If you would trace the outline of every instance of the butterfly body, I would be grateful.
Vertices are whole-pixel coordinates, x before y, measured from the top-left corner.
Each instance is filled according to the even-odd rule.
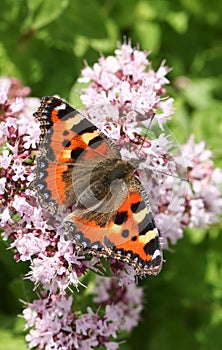
[[[162,254],[159,242],[159,236],[146,192],[140,182],[134,175],[139,160],[126,161],[122,159],[119,151],[114,143],[101,132],[87,119],[65,102],[54,97],[46,97],[41,100],[41,105],[35,115],[39,120],[41,131],[39,155],[37,159],[36,175],[33,184],[37,191],[38,197],[42,206],[54,214],[69,207],[75,208],[65,219],[64,224],[67,234],[67,238],[73,241],[81,252],[88,253],[98,256],[110,257],[127,262],[134,266],[136,274],[143,276],[147,274],[158,274],[162,266]]]

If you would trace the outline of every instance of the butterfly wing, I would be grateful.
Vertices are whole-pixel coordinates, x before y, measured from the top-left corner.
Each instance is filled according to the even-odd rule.
[[[68,233],[68,238],[74,241],[80,247],[83,252],[106,257],[112,257],[119,260],[124,261],[134,266],[136,274],[142,276],[147,274],[152,275],[156,275],[161,271],[163,258],[159,240],[159,234],[155,224],[153,216],[146,193],[140,182],[133,176],[127,184],[127,195],[117,189],[113,194],[114,198],[118,198],[121,204],[115,212],[105,213],[97,213],[81,209],[69,215],[65,221],[65,226]],[[123,199],[121,202],[120,194]]]
[[[53,97],[42,98],[40,107],[34,115],[40,122],[41,134],[39,148],[39,154],[37,157],[37,165],[33,187],[37,189],[37,193],[42,206],[48,209],[53,213],[57,212],[59,207],[67,207],[75,203],[76,200],[72,181],[73,167],[77,160],[84,162],[83,173],[86,168],[88,162],[98,162],[98,160],[105,157],[112,158],[120,157],[118,150],[114,147],[113,143],[90,122],[77,111],[60,99]],[[85,175],[80,172],[79,176]]]
[[[160,246],[159,235],[150,206],[148,198],[145,190],[141,184],[136,178],[132,177],[128,184],[129,195],[124,201],[118,210],[113,221],[112,226],[109,231],[105,234],[104,241],[109,243],[106,245],[112,249],[109,249],[110,255],[121,260],[125,261],[134,266],[135,270],[137,274],[143,276],[147,274],[152,275],[156,275],[161,271],[163,262],[162,251]]]

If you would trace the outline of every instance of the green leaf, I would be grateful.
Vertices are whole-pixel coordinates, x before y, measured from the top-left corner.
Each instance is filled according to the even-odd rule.
[[[183,92],[187,101],[189,102],[192,107],[203,110],[204,109],[209,106],[212,102],[212,93],[215,88],[216,84],[216,83],[215,79],[211,78],[207,78],[205,79],[194,79],[190,80]]]
[[[25,336],[23,332],[24,324],[25,326],[25,321],[22,319],[18,319],[16,315],[9,316],[5,314],[0,314],[0,325],[1,323],[0,332],[0,340],[1,338],[0,346],[0,350],[26,350],[27,348],[25,340]]]
[[[181,34],[186,32],[188,28],[188,21],[189,19],[187,13],[184,11],[179,11],[177,12],[169,12],[166,18],[166,19],[176,32],[181,33]]]
[[[142,47],[147,50],[151,50],[154,53],[158,51],[161,43],[161,32],[158,24],[152,22],[144,21],[139,21],[139,22],[135,24],[135,32]]]
[[[10,54],[4,44],[4,42],[0,42],[0,74],[4,76],[10,75],[19,77],[20,75],[19,68],[13,60]]]
[[[158,13],[155,7],[150,2],[144,1],[138,1],[136,7],[135,11],[136,17],[139,21],[144,20],[151,21],[155,19],[158,15]]]
[[[103,39],[92,39],[90,42],[91,47],[97,51],[104,53],[109,52],[112,50],[113,51],[115,50],[119,32],[118,33],[118,28],[115,23],[114,21],[107,19],[105,22],[105,24],[107,32],[107,38]]]
[[[20,221],[21,219],[21,218],[18,213],[17,213],[13,215],[12,218],[14,221]]]
[[[54,21],[60,16],[69,3],[69,0],[60,0],[59,3],[57,1],[53,0],[27,0],[28,8],[29,12],[29,16],[31,20],[31,27],[36,30],[41,28]]]

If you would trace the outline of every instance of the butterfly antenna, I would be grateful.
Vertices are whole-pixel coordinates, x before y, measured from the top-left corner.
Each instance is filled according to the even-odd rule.
[[[139,149],[138,150],[138,155],[139,155],[144,144],[145,140],[145,139],[148,135],[148,132],[151,126],[153,120],[155,116],[155,113],[153,113],[149,121],[148,128],[147,126],[146,132],[144,136],[144,140],[143,141],[140,145]]]
[[[144,141],[141,143],[138,151],[138,156],[142,148],[145,141],[146,136],[147,138],[148,132],[149,131],[153,120],[155,116],[155,113],[153,113],[149,121],[148,128],[147,126],[146,132],[144,136]],[[188,178],[182,177],[176,175],[170,174],[160,170],[155,169],[155,172],[158,172],[166,175],[171,176],[173,177],[181,180],[190,183],[190,180]]]
[[[179,179],[183,181],[185,181],[189,183],[190,183],[190,180],[188,178],[182,177],[176,175],[170,174],[166,172],[159,170],[155,169],[155,172],[161,173],[175,178]],[[150,170],[154,170],[152,169],[150,168]]]

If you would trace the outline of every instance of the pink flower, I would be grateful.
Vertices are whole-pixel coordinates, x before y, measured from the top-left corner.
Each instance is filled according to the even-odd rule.
[[[6,181],[7,179],[5,177],[1,177],[3,178],[0,178],[0,195],[3,194],[4,194],[5,187]]]
[[[106,313],[109,320],[115,322],[116,325],[118,325],[118,329],[130,331],[134,328],[139,321],[140,317],[140,313],[142,309],[142,305],[141,301],[143,297],[143,289],[135,285],[135,282],[131,280],[130,282],[122,284],[123,281],[122,276],[118,278],[109,279],[105,277],[99,277],[99,275],[96,279],[96,286],[93,292],[94,296],[94,302],[99,305],[104,304],[106,305]],[[112,292],[115,290],[115,293]]]
[[[72,304],[73,300],[72,296],[67,297],[63,294],[51,294],[50,297],[43,297],[38,300],[34,300],[33,303],[25,303],[25,308],[23,312],[23,316],[27,322],[26,329],[29,329],[26,339],[29,344],[29,349],[34,347],[52,349],[57,348],[74,349],[94,349],[100,346],[105,346],[106,349],[119,349],[119,344],[110,338],[116,338],[120,329],[125,329],[130,330],[138,321],[138,314],[141,307],[140,300],[142,288],[138,288],[139,294],[135,288],[128,293],[128,288],[119,287],[119,297],[114,301],[114,305],[107,304],[102,310],[100,306],[95,313],[90,306],[86,308],[86,313],[78,314],[72,311]],[[130,315],[126,314],[132,306],[134,310]],[[110,303],[109,297],[106,302]],[[129,299],[133,296],[133,301]],[[127,321],[124,322],[125,316]],[[115,284],[112,286],[115,288]]]
[[[9,79],[5,77],[5,78],[3,77],[1,78],[0,79],[0,104],[3,105],[4,105],[8,98],[8,93],[11,83]]]
[[[16,182],[17,181],[20,179],[22,181],[24,181],[25,180],[26,170],[22,163],[23,163],[21,159],[19,159],[19,158],[15,160],[12,166],[12,170],[14,171],[14,175],[12,176],[12,180]]]
[[[40,282],[45,289],[55,293],[58,289],[62,291],[71,286],[78,287],[79,283],[77,272],[79,272],[79,267],[83,268],[84,261],[82,264],[80,260],[84,260],[84,258],[80,256],[75,256],[73,244],[66,242],[61,243],[59,240],[56,247],[58,249],[54,253],[48,254],[47,250],[39,251],[38,257],[33,260],[31,267],[31,271],[29,277],[36,285]],[[75,269],[75,264],[76,266],[76,272]],[[47,247],[49,243],[45,246]]]
[[[24,99],[21,97],[16,97],[12,102],[10,106],[10,111],[14,114],[20,112],[24,109],[25,105]]]
[[[28,233],[25,235],[22,234],[22,231],[21,233],[21,237],[18,237],[11,246],[11,248],[15,246],[17,250],[20,255],[20,260],[23,261],[31,260],[31,256],[38,254],[43,251],[45,251],[46,247],[48,246],[48,242],[46,240],[45,242],[40,238],[37,237],[32,234],[34,233]]]
[[[165,107],[167,99],[166,96],[163,101],[161,94],[165,92],[163,86],[169,82],[165,76],[169,70],[163,63],[156,74],[151,68],[150,63],[147,58],[147,53],[132,48],[130,44],[123,44],[119,49],[115,51],[116,55],[115,57],[110,56],[106,58],[101,57],[98,63],[95,64],[92,69],[87,66],[82,72],[82,78],[78,79],[85,82],[90,81],[91,83],[87,89],[83,89],[81,99],[86,106],[87,113],[90,118],[95,121],[97,126],[106,133],[109,137],[113,138],[113,134],[110,134],[110,130],[115,129],[116,125],[120,123],[120,127],[124,128],[122,137],[124,138],[124,133],[131,134],[127,129],[127,114],[132,111],[137,111],[137,123],[136,128],[140,127],[140,132],[144,121],[148,119],[153,115],[153,111],[157,109],[162,110],[163,108],[163,113],[158,114],[157,119],[161,127],[167,120],[171,118],[173,111],[169,106],[172,105],[172,99],[169,99],[168,108]],[[114,114],[110,111],[109,115],[101,120],[95,113],[95,104],[99,107],[113,105],[119,112],[119,118],[118,123],[113,118]],[[113,124],[114,128],[109,124]]]
[[[194,143],[194,136],[191,136],[188,140],[186,144],[181,147],[182,154],[188,165],[188,175],[192,185],[192,189],[190,188],[186,195],[186,224],[190,227],[201,227],[218,222],[218,217],[222,210],[222,200],[220,186],[222,179],[222,170],[218,168],[213,168],[212,151],[205,149],[205,142]]]
[[[72,297],[66,298],[65,296],[53,295],[49,298],[44,298],[34,301],[33,304],[26,304],[26,308],[23,312],[23,316],[27,322],[27,328],[31,327],[35,324],[35,328],[31,329],[26,338],[30,349],[36,346],[39,348],[43,348],[47,345],[49,349],[53,349],[57,342],[55,337],[59,334],[62,334],[64,343],[65,344],[67,332],[72,332],[71,326],[75,318],[72,317],[72,314],[70,309],[72,301]],[[67,347],[67,349],[71,349],[71,347]]]
[[[5,224],[10,223],[14,222],[13,221],[11,217],[11,215],[10,211],[8,207],[3,208],[1,209],[0,218],[0,227],[2,227],[3,228]]]
[[[3,149],[2,153],[0,155],[0,167],[4,169],[7,169],[8,168],[10,164],[12,159],[12,155],[10,153],[9,155],[9,150],[7,149]]]

